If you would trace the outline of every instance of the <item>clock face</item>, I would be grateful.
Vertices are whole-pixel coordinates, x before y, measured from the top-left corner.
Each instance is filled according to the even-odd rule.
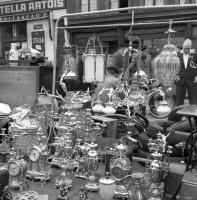
[[[40,156],[41,151],[40,150],[38,147],[33,147],[30,151],[29,157],[31,161],[35,161],[34,162],[38,160]]]
[[[111,176],[117,180],[120,180],[127,175],[126,171],[119,167],[115,167],[117,166],[113,167],[112,166],[110,173],[111,171]]]
[[[11,176],[17,176],[19,174],[20,170],[20,165],[16,162],[13,162],[9,163],[8,167],[9,173]]]

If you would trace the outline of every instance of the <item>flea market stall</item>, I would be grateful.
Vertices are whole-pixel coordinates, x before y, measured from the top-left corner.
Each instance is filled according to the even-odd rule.
[[[54,61],[53,72],[52,95],[43,87],[38,94],[38,67],[25,68],[21,67],[5,68],[0,68],[0,83],[5,86],[0,89],[3,94],[2,105],[0,105],[0,116],[2,120],[6,118],[10,119],[9,127],[1,129],[0,158],[0,197],[9,200],[43,200],[90,199],[94,200],[131,199],[135,200],[154,199],[172,199],[179,195],[186,199],[192,195],[189,193],[191,180],[184,176],[186,169],[190,172],[195,166],[196,159],[194,155],[196,149],[194,142],[197,138],[196,134],[184,132],[184,140],[171,146],[168,139],[173,136],[171,131],[164,126],[162,130],[149,127],[150,122],[140,108],[145,108],[146,112],[150,112],[155,121],[159,118],[166,118],[171,110],[166,97],[166,92],[173,84],[180,67],[175,48],[170,42],[171,27],[172,23],[167,22],[169,26],[167,44],[158,58],[155,67],[156,79],[147,80],[146,74],[139,69],[132,76],[132,84],[128,72],[130,63],[141,58],[140,49],[133,49],[132,30],[134,24],[134,10],[140,7],[133,7],[113,10],[98,11],[87,14],[107,13],[132,10],[132,20],[130,32],[130,41],[129,46],[125,48],[122,55],[123,63],[122,70],[118,77],[118,84],[116,88],[104,88],[99,92],[97,100],[90,106],[92,100],[90,91],[67,91],[64,79],[75,79],[75,73],[70,69],[63,73],[59,83],[67,95],[63,98],[56,90],[57,30],[70,27],[59,27],[59,21],[64,17],[79,15],[84,15],[88,13],[68,14],[60,17],[56,22],[54,44]],[[89,68],[85,69],[84,80],[91,83],[104,81],[104,67],[103,52],[97,53],[94,49],[84,52],[84,62]],[[107,102],[104,106],[101,101],[101,95],[107,91]],[[177,149],[181,154],[177,163],[172,156]],[[158,105],[154,104],[154,110],[150,103],[155,96],[159,98]],[[139,156],[145,143],[147,150],[143,156]],[[9,94],[17,97],[12,106]],[[146,137],[148,131],[155,134],[155,138]],[[173,134],[180,138],[181,133],[174,132]],[[12,109],[7,108],[3,103],[11,105]],[[189,110],[197,110],[196,105]],[[18,87],[10,86],[10,82]],[[197,115],[193,115],[195,123]],[[98,77],[98,71],[103,75]],[[34,103],[34,106],[24,105]],[[69,65],[72,61],[69,56]],[[158,84],[162,81],[163,87]],[[90,65],[94,67],[89,70]],[[142,9],[149,9],[148,6]],[[173,183],[173,187],[168,186]]]

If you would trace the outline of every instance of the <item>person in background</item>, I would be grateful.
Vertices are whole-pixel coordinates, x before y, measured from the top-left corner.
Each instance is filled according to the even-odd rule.
[[[177,53],[182,53],[182,49],[183,49],[181,44],[177,44],[176,47]]]
[[[121,69],[123,66],[123,55],[119,52],[117,52],[110,57],[108,57],[106,69],[106,75],[103,83],[98,83],[98,84],[93,95],[92,96],[92,100],[91,104],[92,106],[94,105],[96,100],[98,100],[98,96],[100,91],[104,88],[110,89],[111,88],[115,89],[117,87],[118,83],[118,77],[120,73]],[[109,98],[107,94],[110,92],[108,91],[103,91],[101,95],[99,96],[102,103],[104,106],[109,100]]]
[[[151,64],[151,60],[152,62],[151,56],[147,51],[147,47],[146,45],[142,45],[141,48],[141,61],[139,66],[141,70],[142,70],[147,74],[148,78],[152,78],[153,70],[152,72]]]
[[[186,39],[183,43],[183,48],[182,53],[179,53],[177,54],[179,58],[181,63],[181,67],[176,80],[175,79],[176,91],[176,106],[183,105],[184,103],[185,98],[186,94],[186,89],[188,93],[189,104],[197,104],[197,64],[197,55],[195,54],[190,54],[190,50],[192,46],[192,42],[190,39]]]

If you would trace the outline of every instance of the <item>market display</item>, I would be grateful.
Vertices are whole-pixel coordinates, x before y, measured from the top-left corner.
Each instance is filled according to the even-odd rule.
[[[132,162],[128,156],[129,151],[131,156],[133,151],[129,148],[135,140],[129,130],[136,123],[140,123],[137,118],[133,115],[129,109],[126,109],[127,115],[127,120],[124,125],[128,128],[128,131],[121,140],[117,140],[117,143],[115,147],[109,144],[103,148],[97,143],[97,139],[102,137],[103,132],[107,125],[103,122],[98,123],[92,119],[92,110],[83,108],[84,103],[84,99],[88,99],[87,94],[79,95],[75,94],[75,98],[68,96],[65,102],[73,102],[69,105],[79,105],[79,101],[81,106],[77,106],[67,107],[66,103],[61,106],[61,112],[58,116],[56,113],[46,110],[45,107],[39,107],[32,109],[25,107],[15,109],[13,116],[13,120],[10,128],[9,137],[13,139],[12,143],[8,142],[11,157],[8,162],[9,182],[9,187],[20,192],[13,198],[18,200],[27,199],[38,199],[38,194],[34,191],[24,191],[23,186],[27,180],[38,181],[44,186],[51,178],[52,168],[59,167],[60,173],[55,179],[54,186],[60,192],[56,199],[66,199],[73,187],[73,178],[77,179],[81,178],[86,180],[86,184],[79,195],[79,200],[89,192],[98,192],[102,199],[123,198],[132,198],[136,195],[135,190],[131,191],[131,186],[133,182],[137,182],[133,185],[140,184],[132,170]],[[147,166],[150,171],[150,182],[155,183],[155,177],[158,173],[162,173],[163,167],[164,164],[167,170],[167,164],[163,158],[167,156],[166,152],[170,154],[170,149],[165,150],[164,147],[166,145],[164,140],[160,139],[150,142],[149,146],[154,153],[149,154],[154,158],[147,161]],[[113,155],[109,162],[109,171],[106,171],[106,175],[98,179],[96,171],[105,159],[103,160],[108,153],[113,150]],[[138,107],[132,102],[133,98],[125,100],[127,107],[135,105],[134,111],[138,111]],[[109,98],[111,102],[112,95],[116,95],[114,90],[110,89]],[[19,140],[19,136],[27,136],[28,140],[21,142],[24,140]],[[124,138],[127,134],[130,139],[128,143]],[[108,107],[108,114],[114,113]],[[145,175],[141,174],[139,179],[143,179]],[[53,147],[55,149],[54,153],[50,153]],[[52,130],[54,135],[52,136]],[[136,196],[134,199],[138,199]]]
[[[83,200],[88,199],[88,194],[93,193],[103,200],[122,199],[141,200],[150,199],[159,200],[163,198],[163,188],[162,184],[168,172],[170,163],[168,159],[172,152],[172,147],[168,144],[166,140],[171,133],[162,133],[158,132],[156,139],[150,139],[147,145],[149,149],[148,158],[140,160],[145,163],[146,173],[133,172],[134,148],[140,149],[142,146],[139,139],[139,135],[147,131],[148,121],[144,115],[148,112],[157,118],[167,117],[171,110],[166,99],[167,96],[166,89],[159,85],[161,81],[165,87],[171,86],[176,76],[179,66],[173,46],[169,44],[164,48],[164,52],[158,57],[155,71],[158,79],[149,79],[145,72],[139,68],[131,77],[128,70],[131,64],[137,57],[141,58],[140,52],[134,49],[130,40],[130,47],[124,49],[123,56],[129,62],[122,66],[122,71],[119,75],[118,80],[118,84],[116,88],[104,88],[99,92],[97,101],[91,105],[91,97],[89,89],[85,92],[80,91],[72,92],[68,92],[63,80],[68,78],[67,73],[63,73],[59,83],[66,94],[63,98],[57,91],[57,95],[50,95],[44,87],[38,95],[37,103],[32,107],[25,105],[17,107],[11,111],[7,105],[0,105],[0,115],[2,119],[6,117],[10,117],[10,126],[7,133],[2,128],[1,137],[0,149],[3,149],[0,153],[6,152],[9,156],[7,163],[2,161],[2,165],[8,169],[9,177],[9,188],[13,190],[18,191],[13,200],[38,200],[40,194],[23,186],[30,185],[30,181],[37,181],[43,188],[50,181],[52,181],[53,186],[58,193],[56,199],[61,200],[76,199]],[[85,82],[103,82],[103,77],[98,76],[98,70],[94,71],[100,64],[102,75],[104,68],[104,56],[90,51],[83,55],[85,60]],[[92,116],[111,117],[122,117],[122,121],[117,118],[115,131],[112,127],[111,131],[117,132],[113,143],[112,138],[103,137],[109,125],[106,121],[98,120]],[[82,179],[86,183],[80,186],[80,192],[71,197],[68,195],[76,185],[75,183]],[[100,96],[107,91],[108,102],[105,104],[101,101]],[[99,167],[104,166],[102,174],[98,175]],[[58,174],[53,177],[53,168],[57,168]],[[95,64],[91,71],[86,67]],[[118,110],[124,112],[123,114],[118,114]],[[68,74],[70,79],[72,74]]]

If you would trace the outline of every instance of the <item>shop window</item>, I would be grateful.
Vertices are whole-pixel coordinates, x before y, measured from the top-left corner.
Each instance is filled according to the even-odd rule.
[[[81,0],[69,0],[71,1],[66,1],[67,11],[70,13],[77,13],[81,12],[81,7],[82,9],[81,4],[82,3]]]
[[[144,0],[144,6],[153,6],[154,4],[154,0]]]
[[[128,5],[128,0],[119,0],[119,8],[121,8],[128,7],[129,3]]]
[[[164,4],[165,2],[165,5],[179,5],[180,4],[180,0],[165,0]]]
[[[83,12],[96,11],[97,9],[97,0],[81,0],[81,11]]]
[[[155,0],[155,5],[158,6],[164,5],[164,0]]]
[[[179,0],[179,4],[197,4],[197,0]]]
[[[112,9],[110,8],[112,8],[112,4],[113,6],[117,1],[117,6],[118,4],[118,0],[97,0],[97,4],[98,10]],[[117,7],[118,9],[118,6]]]
[[[22,22],[18,23],[16,23],[16,35],[18,38],[25,39],[27,35],[27,32],[26,23]]]
[[[82,10],[81,8],[82,12],[88,12],[89,10],[89,0],[82,0],[81,3]]]
[[[147,5],[151,5],[151,2],[154,0],[129,0],[128,3],[129,8],[131,6],[135,6],[133,7],[138,6],[143,6],[149,4]]]
[[[13,35],[12,28],[12,23],[7,23],[4,27],[4,34],[6,37],[7,38],[12,38],[12,33]]]
[[[112,54],[116,52],[118,49],[118,41],[108,41],[108,54]]]
[[[196,4],[197,2],[196,0],[185,0],[185,4]]]
[[[20,22],[16,23],[8,23],[5,25],[4,26],[4,30],[5,30],[4,34],[5,40],[15,40],[13,41],[22,40],[26,40],[27,37],[26,22]]]
[[[111,9],[115,9],[118,8],[118,2],[119,4],[118,0],[112,0],[108,3],[110,3]]]
[[[97,0],[91,0],[90,3],[90,11],[96,11],[97,9]]]

